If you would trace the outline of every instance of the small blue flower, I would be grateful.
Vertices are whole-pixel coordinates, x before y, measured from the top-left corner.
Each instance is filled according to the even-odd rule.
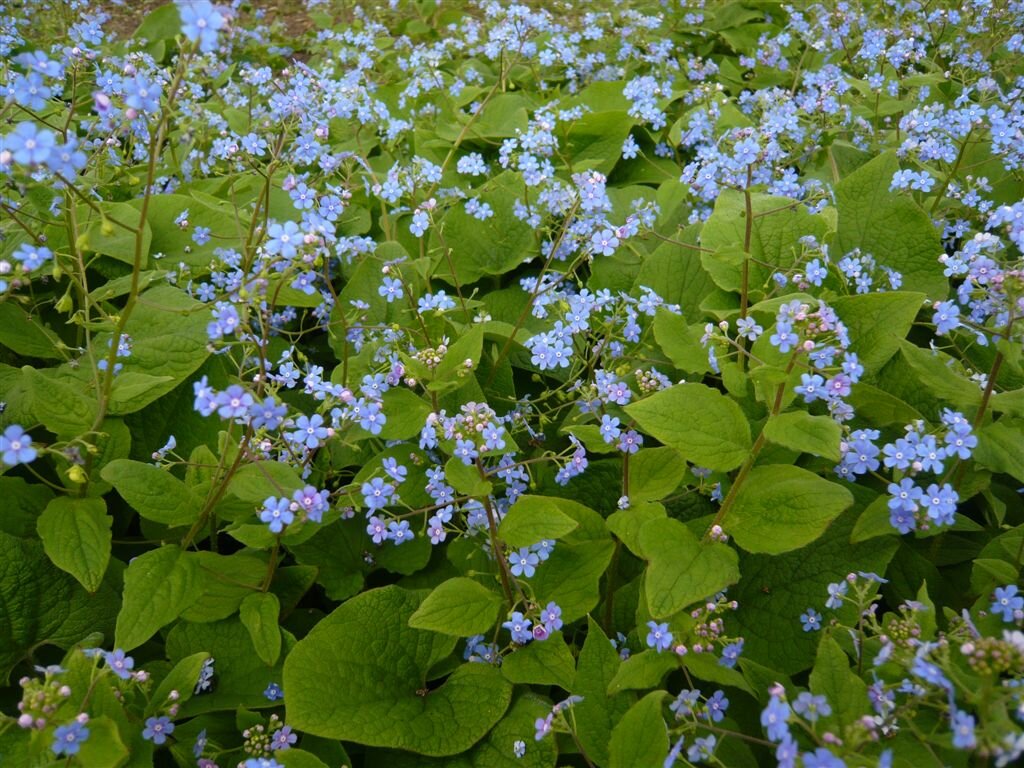
[[[953,746],[959,749],[972,749],[976,746],[975,725],[975,718],[962,710],[959,710],[954,713],[951,724],[951,728],[953,733]]]
[[[282,699],[284,695],[282,689],[278,683],[270,682],[264,691],[263,694],[266,699],[270,701],[276,701]]]
[[[51,749],[58,756],[62,755],[71,756],[76,755],[79,751],[81,743],[89,739],[90,732],[83,722],[76,720],[66,725],[60,726],[54,731],[54,740]]]
[[[993,593],[993,600],[990,609],[993,614],[1001,615],[1004,622],[1013,623],[1019,616],[1019,612],[1024,611],[1024,596],[1019,596],[1017,585],[1010,585],[996,588]]]
[[[169,717],[165,716],[151,717],[145,721],[145,727],[142,733],[143,738],[152,742],[157,745],[161,745],[165,743],[168,735],[172,734],[175,728]]]
[[[672,633],[669,629],[668,623],[658,623],[652,620],[647,622],[647,625],[650,630],[646,638],[647,647],[660,651],[668,650],[671,646],[673,639]]]
[[[513,643],[524,644],[530,641],[533,637],[530,628],[532,622],[524,617],[522,613],[517,611],[512,613],[508,621],[504,622],[502,626],[510,631]]]
[[[821,629],[821,623],[822,615],[817,612],[812,608],[808,608],[806,612],[800,615],[800,619],[802,623],[804,632],[809,632]]]

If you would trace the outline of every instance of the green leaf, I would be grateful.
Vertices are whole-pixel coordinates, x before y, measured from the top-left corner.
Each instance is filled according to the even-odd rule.
[[[1017,481],[1024,482],[1024,454],[1021,449],[1024,439],[1024,421],[1004,418],[986,426],[978,431],[978,444],[973,453],[972,459],[980,465],[997,472],[1004,472],[1014,477]]]
[[[764,436],[771,442],[793,450],[819,456],[838,462],[840,458],[841,428],[831,417],[825,415],[813,416],[804,411],[793,411],[770,417],[764,428]]]
[[[619,667],[617,672],[607,686],[607,695],[611,696],[626,690],[640,690],[660,687],[662,679],[668,672],[681,668],[680,659],[673,653],[662,653],[652,649],[630,655]]]
[[[898,291],[888,291],[883,293],[870,293],[839,297],[831,301],[831,305],[847,328],[851,342],[850,350],[858,355],[858,359],[868,372],[872,373],[880,369],[899,349],[900,343],[907,335],[926,298],[923,293]]]
[[[682,316],[660,307],[657,311],[654,323],[655,340],[675,367],[683,371],[698,374],[709,372],[710,368],[707,350],[699,343],[703,330],[700,324],[688,325]]]
[[[0,302],[0,326],[5,330],[0,337],[0,344],[23,356],[47,359],[63,359],[63,355],[57,350],[61,340],[53,331],[43,325],[41,320],[24,311],[13,301]]]
[[[543,604],[554,600],[562,609],[563,622],[568,623],[588,613],[598,604],[601,594],[599,587],[600,578],[610,563],[615,545],[609,540],[596,540],[575,544],[559,543],[546,561],[540,565],[531,581],[538,603]]]
[[[96,398],[87,396],[84,391],[85,387],[74,379],[59,377],[58,369],[49,369],[44,373],[25,365],[22,369],[26,381],[31,410],[36,419],[50,431],[62,437],[73,437],[88,431],[94,426],[98,412],[98,404]]]
[[[684,524],[676,520],[665,518],[652,520],[644,524],[639,532],[640,555],[649,562],[644,583],[648,606],[652,616],[659,619],[670,617],[689,605],[716,593],[739,580],[738,555],[733,549],[721,543],[702,544]]]
[[[889,192],[893,175],[900,168],[895,152],[890,150],[879,155],[844,178],[835,187],[835,198],[838,211],[837,252],[846,253],[856,248],[875,257],[878,263],[902,273],[904,288],[910,291],[922,291],[932,300],[944,299],[948,292],[948,284],[937,256],[943,252],[938,232],[927,213],[907,195]]]
[[[281,650],[281,634],[279,626],[280,604],[276,595],[268,592],[258,592],[251,594],[242,601],[239,611],[241,621],[248,631],[258,656],[270,667],[277,663]]]
[[[666,447],[642,449],[629,458],[629,475],[628,494],[631,505],[662,499],[676,490],[683,478],[687,466],[674,449]]]
[[[579,658],[572,693],[583,698],[574,708],[578,736],[584,748],[597,765],[606,765],[608,760],[608,745],[613,727],[625,713],[633,700],[627,695],[608,697],[607,688],[621,665],[620,657],[595,620],[588,616],[588,630]]]
[[[534,641],[504,657],[501,668],[502,672],[506,679],[513,683],[547,686],[555,685],[566,690],[571,690],[576,672],[574,659],[561,632],[554,632],[544,641]]]
[[[198,514],[200,502],[185,484],[166,470],[141,462],[120,458],[107,464],[101,472],[101,477],[112,485],[131,507],[141,516],[149,520],[171,526],[185,525],[193,522]]]
[[[275,759],[286,768],[328,768],[327,764],[311,753],[300,749],[290,748],[276,752]]]
[[[618,511],[609,516],[607,520],[607,526],[618,539],[624,543],[629,550],[641,557],[642,548],[640,542],[640,532],[642,528],[648,521],[667,518],[667,514],[663,505],[656,503],[645,503],[631,506],[627,509]]]
[[[922,385],[939,399],[946,401],[965,411],[976,409],[981,402],[981,389],[964,375],[957,373],[952,366],[956,364],[953,358],[943,352],[926,350],[906,341],[901,341],[900,346],[901,356],[917,376],[918,386]]]
[[[102,499],[88,498],[57,497],[50,502],[38,520],[38,533],[48,556],[57,567],[73,576],[90,592],[96,592],[103,580],[111,555],[111,519],[106,512],[106,504]]]
[[[425,423],[427,417],[432,411],[430,404],[410,390],[403,387],[395,387],[382,394],[383,410],[387,415],[387,422],[381,427],[380,438],[387,440],[404,440],[418,435]]]
[[[755,300],[759,300],[763,285],[770,282],[772,273],[779,270],[787,271],[797,263],[804,250],[799,239],[810,234],[822,240],[829,228],[824,216],[809,213],[806,208],[790,198],[753,193],[750,207],[755,217],[750,228],[750,243],[749,284]],[[704,224],[700,234],[701,247],[720,252],[713,257],[726,256],[730,261],[725,265],[720,258],[716,282],[727,290],[738,291],[743,258],[743,247],[747,237],[746,201],[743,193],[736,190],[724,190],[715,201],[713,213]],[[702,261],[707,269],[710,254],[702,253]],[[725,270],[732,270],[732,279],[725,278]]]
[[[254,651],[250,634],[237,617],[221,621],[198,624],[185,621],[178,622],[167,635],[166,648],[167,656],[173,663],[204,651],[215,659],[216,686],[213,691],[192,698],[182,708],[182,717],[189,717],[207,712],[222,710],[234,711],[239,707],[254,709],[276,707],[280,703],[267,701],[263,693],[271,682],[282,683],[282,659],[272,666],[266,665]],[[294,638],[286,632],[282,632],[283,638],[282,658],[291,652],[295,644]]]
[[[427,387],[430,391],[441,393],[457,389],[465,383],[466,378],[479,362],[482,350],[483,336],[483,329],[478,325],[474,325],[454,342],[450,346],[444,357],[434,372],[433,379]],[[471,367],[467,368],[466,363],[467,359],[471,363]]]
[[[116,723],[109,717],[103,715],[90,718],[88,724],[89,738],[82,742],[76,757],[78,764],[92,768],[118,768],[126,763],[129,757],[129,750],[122,741]]]
[[[164,705],[172,691],[178,691],[177,702],[183,704],[192,698],[203,667],[207,659],[211,658],[209,653],[203,652],[198,652],[180,660],[163,679],[152,696],[146,709],[146,714],[151,716],[157,713]]]
[[[672,386],[628,406],[624,409],[646,432],[679,452],[684,459],[697,465],[719,471],[728,471],[740,465],[746,458],[751,446],[750,426],[736,402],[704,384],[691,383]]]
[[[629,709],[612,732],[609,748],[609,768],[636,768],[640,766],[661,766],[666,758],[669,748],[668,734],[662,714],[662,703],[666,693],[662,691],[655,691],[648,694]]]
[[[480,740],[504,714],[510,702],[512,687],[497,669],[485,664],[467,663],[458,667],[440,687],[428,687],[428,670],[453,650],[456,638],[409,628],[408,621],[420,604],[420,596],[393,586],[367,591],[351,599],[320,622],[288,655],[284,669],[284,686],[289,722],[295,728],[320,736],[374,746],[391,747],[434,756],[454,755],[464,751]]]
[[[633,121],[625,111],[601,111],[587,113],[571,124],[564,145],[567,157],[571,159],[571,171],[578,172],[593,170],[606,175],[610,172],[620,157],[623,143],[632,128]]]
[[[118,614],[114,645],[127,651],[134,649],[148,640],[161,628],[175,619],[199,597],[197,562],[189,553],[183,552],[175,545],[166,545],[136,557],[126,570],[122,609]]]
[[[96,594],[91,595],[70,575],[56,568],[47,557],[40,542],[18,538],[0,531],[0,618],[0,680],[5,680],[12,667],[28,654],[49,643],[66,649],[90,633],[98,631],[108,633],[112,630],[119,599],[117,592],[109,583],[104,583]]]
[[[54,496],[49,487],[38,483],[29,484],[23,478],[11,476],[0,476],[0,498],[4,499],[4,510],[0,517],[0,530],[20,538],[31,538],[36,535],[37,519]]]
[[[824,479],[800,467],[788,465],[766,465],[753,468],[735,497],[734,505],[722,525],[739,546],[752,553],[780,554],[802,547],[818,538],[835,518],[854,502],[850,491],[836,483]]]
[[[229,555],[223,555],[207,551],[194,552],[194,557],[198,564],[199,594],[195,602],[182,613],[182,619],[194,622],[209,622],[224,619],[238,611],[243,600],[260,588],[267,569],[267,563],[259,557],[239,552]]]
[[[428,630],[458,637],[466,637],[487,632],[496,622],[502,601],[500,596],[470,578],[456,577],[443,582],[432,591],[410,617],[409,626],[415,629]]]
[[[137,307],[128,320],[125,331],[132,339],[132,356],[126,361],[124,373],[135,372],[153,377],[145,389],[135,388],[112,394],[110,413],[115,415],[133,413],[164,396],[202,366],[209,354],[206,326],[210,319],[208,306],[191,298],[181,289],[166,285],[158,285],[142,292]]]
[[[831,718],[843,726],[848,726],[869,712],[869,702],[866,684],[851,670],[848,658],[834,638],[827,633],[821,639],[815,663],[811,673],[809,683],[812,692],[825,696],[832,708]]]
[[[243,501],[261,504],[268,496],[289,496],[295,491],[304,488],[304,483],[295,470],[288,463],[268,460],[243,464],[234,475],[229,486],[229,492]]]
[[[83,204],[77,207],[78,222],[91,221],[85,233],[84,248],[110,257],[130,266],[134,265],[136,249],[136,233],[114,224],[112,219],[134,228],[141,222],[138,210],[130,204],[117,202],[103,201],[98,204],[103,216],[97,216],[90,207]],[[143,223],[140,254],[141,260],[140,266],[145,267],[152,237],[152,231],[147,221]]]
[[[544,539],[560,539],[573,531],[580,525],[575,519],[562,511],[564,500],[553,497],[526,495],[520,497],[511,507],[499,526],[499,536],[510,546],[518,548],[533,545]]]
[[[803,632],[799,617],[810,606],[821,610],[827,595],[827,585],[844,579],[849,573],[861,570],[884,574],[899,543],[897,537],[882,538],[851,545],[850,534],[862,508],[874,498],[873,493],[857,489],[858,505],[839,516],[818,540],[798,550],[781,555],[744,555],[741,582],[730,590],[730,596],[744,607],[726,619],[727,633],[745,637],[744,656],[784,674],[794,674],[811,666],[818,642],[818,634]]]
[[[492,483],[483,477],[476,464],[466,465],[459,457],[452,457],[445,465],[445,478],[459,494],[470,496],[483,496],[489,494],[492,489]]]
[[[707,297],[717,289],[709,274],[703,269],[694,233],[688,229],[677,234],[678,241],[687,243],[691,247],[667,242],[661,244],[645,257],[634,284],[634,294],[641,287],[648,287],[669,303],[681,305],[684,316],[697,319],[703,316],[700,306]],[[674,187],[679,188],[679,184],[675,182]]]
[[[897,534],[890,521],[890,511],[888,507],[888,497],[880,496],[865,508],[858,518],[850,538],[851,543],[856,544],[880,536]]]
[[[482,222],[466,212],[464,204],[456,204],[445,216],[440,225],[444,245],[435,234],[434,244],[439,250],[450,249],[450,268],[448,259],[440,256],[434,276],[452,284],[456,283],[451,272],[453,268],[459,284],[464,285],[475,282],[484,276],[504,274],[534,254],[534,232],[530,226],[513,215],[513,207],[521,192],[522,180],[518,174],[506,171],[491,179],[478,198],[492,208],[494,215]]]

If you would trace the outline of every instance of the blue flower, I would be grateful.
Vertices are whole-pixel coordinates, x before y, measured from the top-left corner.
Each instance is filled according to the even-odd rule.
[[[405,520],[399,521],[391,521],[388,525],[388,537],[396,546],[413,539],[414,535],[410,528],[409,522]]]
[[[722,654],[719,660],[719,665],[728,668],[734,668],[743,650],[744,641],[742,638],[725,646],[722,651]]]
[[[540,563],[539,557],[527,548],[523,548],[510,557],[511,569],[512,576],[530,578],[534,575],[536,566]]]
[[[788,703],[776,695],[772,695],[768,704],[761,713],[760,720],[761,725],[765,728],[768,739],[774,742],[781,741],[789,736],[788,719],[791,709]]]
[[[650,630],[646,639],[647,646],[661,652],[670,648],[673,640],[672,632],[669,629],[668,623],[657,623],[652,620],[647,622],[647,626]]]
[[[52,131],[44,129],[32,122],[20,122],[12,132],[0,137],[0,150],[10,151],[14,163],[30,166],[44,164],[49,160],[56,145],[56,136]]]
[[[121,679],[126,680],[131,677],[131,671],[134,666],[134,659],[126,655],[124,651],[120,649],[116,649],[111,652],[104,652],[103,657],[105,662],[112,672]]]
[[[1024,596],[1018,595],[1018,586],[1011,584],[1004,587],[999,587],[994,590],[990,611],[994,614],[1001,615],[1004,622],[1013,623],[1018,617],[1017,613],[1024,610]]]
[[[20,425],[14,424],[7,427],[0,436],[0,456],[5,464],[12,466],[23,463],[27,464],[37,459],[37,450],[33,447],[31,438]]]
[[[846,764],[843,760],[832,754],[827,748],[819,747],[812,753],[805,753],[803,756],[803,762],[804,768],[845,768]]]
[[[224,18],[214,5],[208,0],[178,0],[178,7],[184,36],[191,42],[199,42],[199,49],[206,54],[216,49],[217,33],[225,24]]]
[[[821,622],[822,616],[812,608],[808,608],[806,612],[800,615],[800,619],[803,626],[803,631],[807,632],[819,630],[821,627]]]
[[[953,734],[953,746],[959,749],[972,749],[976,746],[975,725],[975,718],[962,710],[959,710],[954,713],[952,718],[951,727]]]
[[[382,478],[374,478],[369,481],[363,483],[360,490],[366,505],[370,510],[376,510],[384,508],[390,502],[395,490],[394,486],[385,482]]]
[[[169,717],[165,716],[151,717],[145,721],[145,727],[142,733],[143,738],[152,742],[157,745],[161,745],[165,743],[168,735],[172,734],[175,728]]]
[[[51,749],[58,756],[62,755],[71,756],[76,755],[79,751],[81,743],[89,739],[90,731],[83,722],[76,720],[68,724],[56,728],[54,732],[54,740]]]
[[[828,717],[832,712],[831,708],[825,696],[821,695],[814,695],[808,692],[801,692],[793,703],[792,708],[797,714],[805,718],[810,722],[814,723],[821,717]]]
[[[533,636],[530,631],[531,621],[525,618],[521,612],[513,612],[508,621],[504,622],[502,626],[510,631],[513,643],[524,644],[530,641]]]
[[[275,534],[280,533],[285,525],[291,524],[294,520],[294,514],[291,506],[293,502],[289,499],[284,497],[268,497],[265,501],[259,515],[260,520],[268,525],[269,531]]]

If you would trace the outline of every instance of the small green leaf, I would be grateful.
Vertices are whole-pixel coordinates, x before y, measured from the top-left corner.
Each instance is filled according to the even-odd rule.
[[[629,457],[629,477],[628,494],[631,505],[660,500],[670,495],[679,485],[686,470],[686,464],[674,449],[667,447],[644,448]]]
[[[723,525],[739,546],[752,553],[778,554],[802,547],[818,538],[838,515],[854,502],[849,490],[799,467],[788,465],[766,465],[753,468],[736,496],[734,504]]]
[[[641,690],[659,687],[664,676],[669,672],[680,668],[680,659],[673,653],[664,653],[653,650],[647,650],[630,655],[619,667],[617,672],[607,686],[607,694],[610,696],[626,690]]]
[[[654,618],[668,618],[691,604],[703,599],[737,582],[740,576],[737,553],[725,544],[712,542],[704,544],[683,524],[676,520],[665,518],[652,520],[643,525],[639,533],[640,554],[649,562],[644,583],[649,611]]]
[[[899,349],[900,343],[907,335],[926,297],[923,293],[896,291],[886,291],[837,297],[830,304],[847,328],[851,342],[850,351],[856,353],[865,370],[872,373],[880,369]]]
[[[655,691],[648,694],[629,709],[612,732],[609,748],[609,768],[636,768],[640,766],[662,766],[669,749],[669,739],[662,713],[662,703],[666,694],[664,691]]]
[[[850,537],[850,542],[855,544],[884,535],[893,535],[897,532],[890,522],[890,511],[888,507],[888,497],[880,496],[865,508],[858,518]]]
[[[548,686],[555,685],[566,690],[571,690],[576,671],[574,659],[561,632],[554,632],[546,640],[533,642],[504,657],[501,669],[506,679],[513,683]]]
[[[49,503],[37,523],[39,535],[47,554],[55,565],[73,576],[90,592],[94,592],[99,588],[108,565],[111,553],[111,519],[106,512],[106,504],[102,499],[87,498],[57,497]]]
[[[146,710],[147,715],[155,715],[164,705],[172,691],[178,691],[177,701],[182,705],[194,695],[195,687],[205,662],[211,655],[206,652],[198,652],[180,660],[163,679],[152,696]]]
[[[902,273],[904,288],[909,291],[921,291],[933,300],[944,299],[948,292],[948,283],[937,257],[943,251],[939,235],[929,215],[909,196],[890,192],[893,174],[900,168],[895,151],[885,151],[844,178],[834,187],[838,214],[838,229],[836,235],[836,247],[839,253],[846,253],[856,248],[875,257],[877,262]]]
[[[265,592],[252,593],[242,601],[239,611],[241,621],[248,631],[252,639],[254,648],[261,659],[269,666],[276,664],[281,650],[281,634],[279,626],[280,605],[276,594]]]
[[[22,370],[26,381],[31,410],[37,420],[49,430],[60,436],[77,436],[91,429],[95,422],[98,411],[98,403],[95,397],[89,397],[84,391],[84,384],[72,378],[63,378],[59,375],[66,370],[66,366],[59,369],[47,369],[46,373],[40,372],[29,366],[24,366]]]
[[[816,660],[809,681],[812,692],[825,696],[832,708],[832,718],[842,726],[847,726],[869,712],[869,701],[867,693],[867,686],[850,668],[849,660],[835,639],[826,633],[821,639]]]
[[[241,707],[252,709],[276,707],[279,703],[269,701],[263,693],[271,681],[280,684],[282,680],[282,659],[273,666],[266,665],[254,651],[250,634],[236,616],[222,621],[198,624],[185,621],[177,622],[167,634],[166,651],[168,658],[173,664],[201,652],[208,653],[215,661],[216,684],[213,690],[192,698],[182,707],[182,716],[186,717],[222,710],[234,711]],[[294,637],[282,630],[283,641],[282,658],[290,652],[295,644]]]
[[[952,367],[955,363],[954,359],[943,352],[926,350],[906,341],[900,341],[900,352],[903,359],[916,374],[921,385],[935,396],[964,410],[975,410],[981,402],[981,389],[965,376],[956,372]]]
[[[418,435],[422,429],[428,416],[432,410],[430,404],[407,388],[401,387],[393,387],[382,395],[383,410],[387,415],[387,422],[381,427],[380,438],[387,440],[404,440]]]
[[[581,542],[577,544],[559,543],[546,561],[540,565],[531,580],[537,600],[541,605],[553,600],[561,607],[563,621],[570,622],[585,615],[600,602],[600,578],[610,563],[614,550],[614,545],[610,539]]]
[[[629,695],[609,697],[606,690],[621,664],[620,657],[595,620],[588,616],[588,628],[585,641],[579,656],[575,681],[571,692],[583,698],[574,708],[578,736],[582,745],[597,765],[606,765],[608,760],[608,745],[613,727],[628,709],[632,701]]]
[[[189,554],[172,545],[167,545],[149,551],[133,559],[126,572],[122,607],[117,619],[114,645],[127,651],[134,649],[148,640],[161,628],[175,619],[199,597],[199,583],[196,560]]]
[[[109,716],[91,717],[88,723],[89,737],[81,743],[76,758],[78,764],[92,768],[118,768],[126,763],[129,757],[129,750],[122,741],[116,724]]]
[[[262,503],[268,496],[289,496],[295,491],[304,488],[303,481],[288,463],[275,461],[258,461],[250,463],[243,464],[235,474],[229,486],[229,492],[241,500],[258,504]]]
[[[662,307],[657,310],[654,323],[654,335],[659,346],[675,367],[683,371],[700,374],[710,371],[708,353],[699,342],[703,332],[700,324],[688,325],[681,315],[668,311]]]
[[[1008,419],[1004,417],[997,422],[987,425],[978,432],[978,444],[973,454],[973,458],[979,465],[998,472],[1004,472],[1014,477],[1017,481],[1024,482],[1024,454],[1021,449],[1024,439],[1024,421]]]
[[[149,520],[171,526],[190,524],[197,518],[200,501],[193,496],[186,484],[165,470],[142,462],[125,459],[118,459],[107,464],[101,472],[101,477],[113,485],[118,492],[139,515]]]
[[[476,464],[466,465],[459,457],[452,457],[445,465],[445,478],[459,494],[470,496],[483,496],[489,494],[493,484],[482,476]]]
[[[457,577],[443,582],[430,593],[409,619],[409,626],[416,629],[427,630],[460,637],[465,637],[486,632],[495,625],[501,605],[501,597],[472,579]]]
[[[793,450],[823,457],[838,462],[840,458],[841,428],[831,417],[824,415],[814,416],[804,411],[792,411],[770,417],[764,428],[764,435],[771,442]]]
[[[497,669],[485,664],[467,663],[458,667],[439,688],[428,686],[428,671],[453,650],[456,638],[411,628],[408,621],[420,604],[417,594],[391,586],[367,591],[351,599],[320,622],[285,658],[284,687],[289,723],[297,729],[316,735],[373,746],[397,748],[432,756],[455,755],[473,746],[498,722],[510,704],[512,687]]]
[[[509,546],[516,547],[530,546],[544,539],[558,539],[574,531],[579,525],[577,521],[561,510],[563,500],[553,497],[527,495],[521,497],[513,504],[499,526],[499,535]]]
[[[745,459],[751,447],[750,426],[736,402],[704,384],[691,383],[672,386],[624,408],[630,417],[636,420],[643,430],[680,453],[684,459],[700,466],[719,471],[728,471],[740,465]]]

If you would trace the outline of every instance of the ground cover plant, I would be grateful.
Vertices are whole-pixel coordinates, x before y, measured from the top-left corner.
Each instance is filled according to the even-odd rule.
[[[1018,1],[634,2],[307,4],[132,4],[0,0],[0,765],[7,766],[392,767],[1015,766],[1024,754],[1024,596],[1018,587],[1024,544],[1024,4]]]

